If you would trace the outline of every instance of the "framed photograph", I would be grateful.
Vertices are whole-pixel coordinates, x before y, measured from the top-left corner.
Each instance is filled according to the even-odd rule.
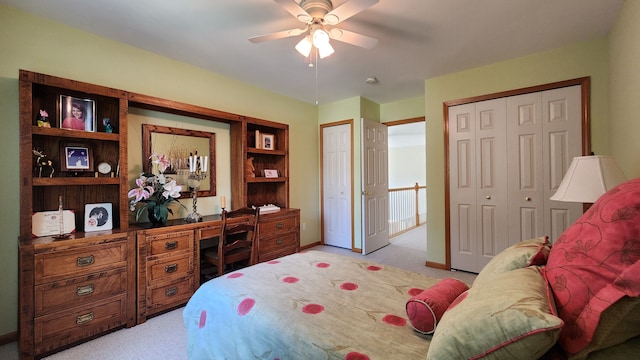
[[[62,143],[61,146],[60,157],[61,171],[73,171],[77,172],[84,171],[93,171],[93,160],[91,147],[85,144],[80,144]]]
[[[278,176],[278,170],[272,169],[265,169],[263,170],[264,174],[264,177],[267,178],[277,178]]]
[[[112,203],[99,203],[95,204],[85,204],[84,227],[84,231],[86,232],[107,230],[111,230],[113,226],[112,217]]]
[[[262,147],[260,148],[267,150],[274,150],[275,148],[275,136],[272,134],[262,134]]]
[[[95,106],[95,101],[91,99],[83,99],[65,95],[60,95],[60,128],[66,129],[96,132],[96,122],[95,115],[96,111]]]
[[[74,233],[75,231],[75,212],[72,210],[64,210],[61,212],[57,210],[53,211],[35,212],[32,216],[32,237],[36,237],[58,235]]]

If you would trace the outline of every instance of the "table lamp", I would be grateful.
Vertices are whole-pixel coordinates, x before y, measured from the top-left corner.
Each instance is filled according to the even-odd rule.
[[[602,195],[610,189],[623,182],[626,181],[626,177],[615,161],[611,156],[603,155],[593,155],[589,156],[574,157],[556,192],[550,199],[555,201],[593,203]]]

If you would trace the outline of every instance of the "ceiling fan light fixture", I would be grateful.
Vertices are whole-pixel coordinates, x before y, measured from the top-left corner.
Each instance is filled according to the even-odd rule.
[[[325,31],[321,29],[316,29],[313,33],[313,44],[316,48],[320,49],[324,44],[329,44],[329,34]]]
[[[305,57],[309,56],[313,46],[310,35],[306,35],[295,47],[295,48],[299,53]]]
[[[319,52],[319,57],[322,59],[334,53],[334,49],[333,48],[329,43],[330,42],[325,42],[327,43],[323,44],[319,47],[317,47]]]

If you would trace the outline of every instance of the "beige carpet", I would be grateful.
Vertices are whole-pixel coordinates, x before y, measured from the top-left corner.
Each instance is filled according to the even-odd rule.
[[[186,348],[186,332],[182,320],[182,307],[170,312],[148,319],[146,323],[127,329],[122,329],[44,358],[48,360],[68,360],[81,359],[104,360],[118,360],[122,359],[133,360],[176,360],[187,359]],[[355,257],[359,257],[369,261],[405,269],[438,278],[455,277],[469,284],[475,279],[475,275],[463,272],[452,272],[429,268],[425,267],[426,251],[418,250],[424,242],[426,248],[426,238],[419,229],[402,235],[403,239],[393,239],[391,244],[366,256],[344,249],[327,246],[317,246],[312,249]],[[18,360],[17,344],[15,342],[0,347],[0,359],[7,360]]]

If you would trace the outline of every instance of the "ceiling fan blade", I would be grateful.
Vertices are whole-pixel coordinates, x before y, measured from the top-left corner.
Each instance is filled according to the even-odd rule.
[[[365,48],[370,49],[376,46],[378,42],[378,39],[357,33],[350,31],[337,28],[332,28],[329,32],[330,38],[353,45]]]
[[[278,32],[262,35],[249,38],[249,41],[253,43],[258,43],[266,41],[280,39],[288,37],[300,35],[307,31],[306,27],[305,29],[294,29],[286,30]]]
[[[344,3],[331,11],[324,16],[324,20],[327,25],[334,25],[339,23],[356,14],[377,3],[380,0],[351,0]]]
[[[288,12],[295,17],[300,21],[304,23],[308,23],[312,20],[312,16],[307,13],[304,9],[300,7],[298,3],[293,0],[273,0],[277,3],[282,7]]]

